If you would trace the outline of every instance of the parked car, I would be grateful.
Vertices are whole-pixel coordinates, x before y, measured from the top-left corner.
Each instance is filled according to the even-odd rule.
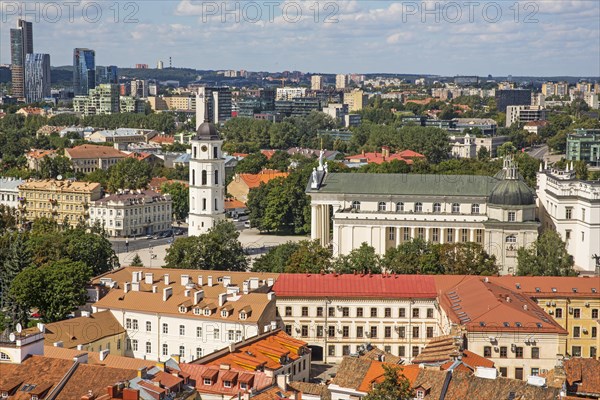
[[[249,220],[248,220],[244,222],[244,227],[247,228],[251,228],[251,224]]]

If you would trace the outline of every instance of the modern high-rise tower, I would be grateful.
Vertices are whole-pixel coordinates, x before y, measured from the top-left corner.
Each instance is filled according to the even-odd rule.
[[[34,53],[32,54],[27,54],[25,62],[25,73],[24,77],[26,102],[29,103],[40,101],[51,96],[50,86],[51,84],[50,55],[48,54],[42,54]]]
[[[75,48],[73,54],[73,65],[74,69],[73,74],[73,86],[75,95],[87,95],[90,89],[95,88],[96,84],[95,54],[94,50],[83,48]]]
[[[33,42],[32,23],[19,19],[18,22],[18,27],[10,30],[11,69],[12,71],[12,95],[20,99],[25,99],[25,59],[27,54],[33,53]]]
[[[224,219],[225,215],[224,203],[225,193],[225,165],[221,149],[223,142],[214,124],[206,118],[203,123],[198,126],[196,134],[191,141],[191,148],[192,152],[189,167],[189,193],[190,199],[188,220],[190,237],[204,234],[218,222]],[[197,107],[205,107],[204,115],[208,115],[208,100],[203,98],[204,102],[198,102]]]

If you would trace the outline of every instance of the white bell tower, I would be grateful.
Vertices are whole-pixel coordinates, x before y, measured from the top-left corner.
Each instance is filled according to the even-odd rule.
[[[196,236],[204,234],[218,222],[225,218],[224,200],[225,196],[225,167],[221,149],[223,143],[215,126],[208,121],[207,103],[205,99],[204,103],[205,111],[205,120],[197,128],[196,134],[191,141],[191,157],[189,165],[189,214],[188,218],[189,228],[189,236]],[[201,98],[197,98],[197,107],[202,105]]]

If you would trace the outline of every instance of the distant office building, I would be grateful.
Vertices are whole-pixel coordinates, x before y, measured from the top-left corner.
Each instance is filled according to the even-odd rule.
[[[600,129],[577,129],[575,132],[567,136],[567,143],[566,158],[570,161],[584,161],[595,166],[600,166]]]
[[[119,99],[119,111],[122,113],[141,113],[139,114],[145,113],[145,109],[146,105],[145,101],[135,97],[131,96],[121,96]]]
[[[136,64],[135,67],[137,69],[148,69],[148,64]]]
[[[356,89],[351,92],[344,93],[344,104],[348,104],[349,112],[361,111],[365,107],[367,103],[367,95],[361,90]]]
[[[569,86],[567,82],[560,82],[556,83],[552,82],[547,82],[542,85],[542,94],[547,97],[552,96],[567,96],[569,93]]]
[[[74,69],[73,74],[73,86],[75,95],[88,95],[90,89],[96,88],[95,50],[83,48],[75,48],[73,55],[73,65]]]
[[[11,82],[12,75],[11,73],[10,66],[0,66],[0,83],[6,83]]]
[[[157,63],[157,69],[162,70],[164,67],[164,62],[161,60],[160,59]]]
[[[159,87],[158,83],[156,82],[149,82],[148,85],[148,95],[151,96],[156,96],[158,95]]]
[[[344,116],[344,127],[352,127],[359,126],[361,122],[361,115],[359,114],[348,114]]]
[[[196,121],[197,127],[206,120],[205,112],[208,112],[208,120],[213,123],[224,122],[231,118],[232,113],[232,104],[231,89],[228,87],[207,87],[198,88],[196,103]],[[208,104],[204,107],[205,100]]]
[[[312,76],[311,77],[311,90],[322,90],[323,88],[323,77],[320,75],[314,75]]]
[[[509,105],[506,109],[506,127],[510,127],[513,123],[525,123],[529,122],[534,121],[546,120],[547,113],[545,109],[539,106],[521,105]]]
[[[298,97],[300,98],[295,98],[289,101],[284,100],[275,102],[275,111],[279,114],[285,116],[305,116],[309,114],[313,111],[321,109],[321,105],[320,101],[316,98],[302,97]]]
[[[119,113],[120,105],[119,86],[112,84],[101,84],[97,88],[89,90],[89,95],[85,96],[76,96],[73,101],[74,111],[82,114],[85,116]]]
[[[531,90],[527,89],[504,89],[500,90],[496,90],[495,97],[498,112],[506,112],[507,106],[512,105],[531,105]]]
[[[25,70],[26,54],[33,54],[33,42],[32,23],[19,19],[18,22],[18,27],[10,30],[10,44],[11,58],[12,80],[12,96],[21,99],[25,97]]]
[[[336,89],[344,89],[346,88],[348,83],[348,79],[346,75],[344,74],[339,74],[337,75],[336,76]]]
[[[580,82],[576,85],[575,91],[583,93],[588,93],[593,92],[597,94],[600,92],[600,87],[598,83]]]
[[[51,96],[50,87],[51,82],[50,59],[50,54],[42,54],[34,53],[32,54],[27,54],[25,64],[25,94],[26,102],[29,103],[40,101]]]
[[[118,76],[118,66],[97,66],[96,69],[96,84],[105,84],[103,83],[117,84],[119,83]]]
[[[457,85],[465,86],[470,85],[477,85],[479,82],[479,77],[477,76],[455,76],[454,79],[454,83]]]
[[[148,82],[145,80],[132,80],[130,85],[131,89],[131,96],[134,97],[143,98],[147,98],[148,96]]]
[[[286,87],[282,88],[276,88],[276,96],[275,100],[291,100],[298,97],[304,97],[306,94],[306,88],[294,87]]]
[[[323,108],[322,111],[338,122],[338,123],[341,122],[348,113],[348,105],[346,104],[329,104],[328,106]]]

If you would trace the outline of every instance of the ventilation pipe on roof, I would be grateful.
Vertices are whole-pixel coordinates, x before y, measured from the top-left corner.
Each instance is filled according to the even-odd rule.
[[[169,285],[170,283],[170,279],[169,274],[164,274],[164,281],[165,285]]]
[[[188,284],[190,279],[189,275],[181,275],[180,280],[181,285],[184,286]]]
[[[145,283],[148,284],[153,284],[154,280],[153,279],[153,273],[146,273],[145,276]]]
[[[223,276],[222,281],[224,287],[227,288],[231,283],[231,277],[229,276]]]
[[[267,299],[270,301],[275,299],[275,294],[274,292],[270,292],[268,293],[267,294]]]
[[[128,293],[131,289],[131,284],[129,282],[125,282],[124,285],[124,293]]]
[[[203,276],[201,275],[199,275],[197,279],[198,285],[198,286],[202,287],[200,286],[203,286]]]
[[[248,294],[249,292],[249,283],[247,280],[242,283],[242,290],[243,294]]]
[[[208,276],[207,282],[208,286],[212,287],[213,283],[213,278],[212,276]]]

